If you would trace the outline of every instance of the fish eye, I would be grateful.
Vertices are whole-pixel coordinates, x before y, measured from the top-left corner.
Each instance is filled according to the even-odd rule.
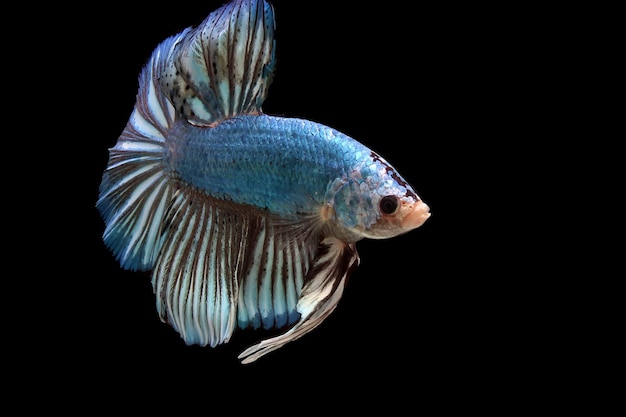
[[[395,214],[399,206],[399,202],[397,197],[393,195],[384,196],[380,201],[379,205],[381,210],[383,214],[390,215]]]

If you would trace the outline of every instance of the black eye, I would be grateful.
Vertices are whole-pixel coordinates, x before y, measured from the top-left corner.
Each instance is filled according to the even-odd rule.
[[[380,207],[381,211],[385,214],[390,215],[395,213],[398,207],[398,201],[397,197],[392,195],[390,195],[383,197],[380,201]]]

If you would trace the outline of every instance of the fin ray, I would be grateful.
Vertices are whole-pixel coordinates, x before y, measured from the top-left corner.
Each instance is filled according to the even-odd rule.
[[[306,239],[297,239],[274,225],[274,218],[266,218],[259,233],[259,238],[252,243],[241,290],[239,297],[238,323],[240,328],[281,328],[289,324],[293,324],[300,316],[297,310],[297,304],[304,279],[304,275],[309,268],[314,255],[318,237],[314,231],[306,235]],[[304,227],[315,229],[318,225],[308,219],[302,222]]]
[[[261,112],[261,107],[272,79],[275,61],[274,48],[274,15],[272,6],[264,1],[242,0],[228,3],[209,15],[197,28],[191,30],[177,46],[171,63],[162,69],[161,86],[166,95],[172,102],[176,111],[191,123],[196,125],[205,126],[238,114],[255,114]]]
[[[170,324],[188,344],[194,344],[215,346],[228,341],[236,325],[236,314],[240,277],[246,257],[241,251],[257,234],[258,213],[248,209],[220,202],[184,188],[178,195],[168,213],[167,224],[172,231],[163,244],[162,252],[153,272],[152,283],[156,295],[157,307],[161,320]]]
[[[187,31],[176,36],[170,37],[160,44],[140,73],[137,100],[129,121],[114,147],[109,150],[109,160],[101,181],[99,198],[96,205],[106,224],[103,239],[123,268],[133,270],[148,270],[153,266],[159,251],[162,238],[160,229],[166,206],[174,193],[172,186],[163,168],[164,143],[168,130],[173,123],[173,107],[160,92],[158,77],[165,61],[170,59],[171,54],[177,44]]]
[[[250,363],[265,355],[302,336],[315,328],[336,308],[348,279],[359,263],[359,258],[354,244],[346,244],[334,238],[324,238],[320,244],[319,252],[306,276],[305,283],[296,308],[301,315],[300,320],[286,332],[278,336],[264,340],[257,344],[250,347],[242,352],[238,357],[244,363]]]

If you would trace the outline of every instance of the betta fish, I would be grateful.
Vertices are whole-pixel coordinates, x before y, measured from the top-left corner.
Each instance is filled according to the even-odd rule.
[[[228,342],[236,329],[271,329],[285,332],[247,348],[237,357],[244,363],[252,362],[313,330],[330,315],[340,300],[348,279],[360,262],[355,244],[362,239],[387,239],[420,227],[430,216],[430,209],[407,182],[384,158],[351,137],[325,125],[305,119],[271,116],[261,110],[275,71],[274,7],[264,0],[233,0],[208,15],[196,28],[190,27],[160,42],[140,72],[136,104],[116,144],[109,151],[108,163],[103,173],[96,205],[104,221],[103,241],[123,269],[149,272],[159,317],[177,331],[186,344],[214,347]]]

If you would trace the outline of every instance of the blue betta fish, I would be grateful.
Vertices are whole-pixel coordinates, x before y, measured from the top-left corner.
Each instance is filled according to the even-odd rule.
[[[382,157],[345,134],[324,125],[307,120],[266,115],[261,109],[275,69],[274,13],[271,4],[261,0],[233,0],[210,14],[197,28],[188,28],[160,43],[140,73],[137,100],[128,123],[109,154],[108,164],[103,174],[97,206],[106,225],[102,239],[125,270],[150,271],[160,320],[171,325],[188,345],[214,346],[228,342],[236,328],[287,329],[284,333],[251,346],[238,356],[247,364],[316,328],[337,306],[348,278],[360,262],[355,245],[362,238],[383,239],[403,234],[422,225],[430,215],[429,208],[406,181]]]

